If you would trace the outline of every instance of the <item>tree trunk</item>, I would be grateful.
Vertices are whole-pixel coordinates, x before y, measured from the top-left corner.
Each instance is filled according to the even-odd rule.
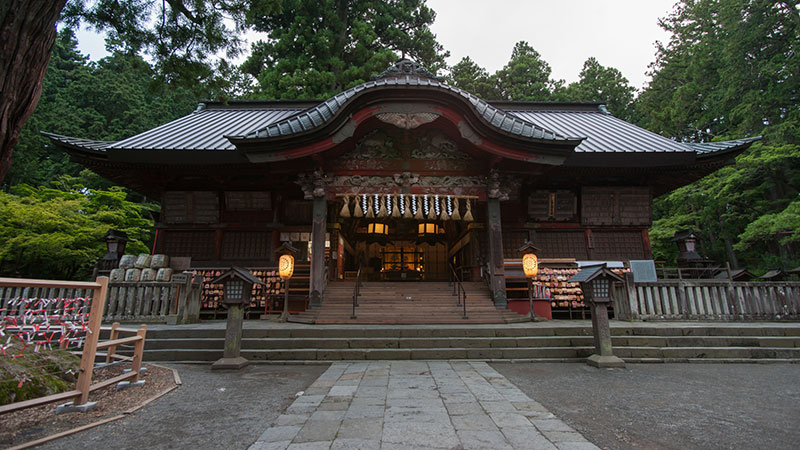
[[[42,91],[42,83],[56,36],[55,23],[67,0],[3,0],[0,10],[0,76],[0,183],[4,179],[11,165],[13,149],[17,141],[21,128],[34,112]]]

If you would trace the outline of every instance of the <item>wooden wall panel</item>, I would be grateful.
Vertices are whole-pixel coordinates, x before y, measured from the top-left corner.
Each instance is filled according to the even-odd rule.
[[[222,259],[241,260],[257,260],[268,261],[272,260],[271,232],[251,231],[227,231],[223,233],[222,244]]]
[[[581,201],[581,223],[588,225],[650,225],[651,219],[651,196],[649,188],[645,187],[583,187]]]
[[[270,192],[260,191],[227,191],[224,193],[225,199],[225,204],[226,210],[233,211],[267,211],[272,209],[271,202],[271,196]]]
[[[599,187],[583,187],[581,200],[582,204],[581,219],[582,223],[590,225],[610,225],[614,223],[616,210],[615,188]]]
[[[531,193],[528,198],[528,217],[533,220],[540,221],[569,221],[574,220],[577,214],[577,197],[574,192],[567,190],[559,190],[555,191],[543,190],[536,190]]]
[[[195,260],[210,260],[214,259],[215,249],[215,231],[188,231],[166,230],[160,235],[163,235],[163,251],[168,255],[178,257],[188,256]]]
[[[287,200],[284,204],[283,219],[284,223],[291,225],[311,225],[312,221],[313,205],[312,201],[300,200]]]
[[[649,226],[651,223],[651,205],[649,188],[637,188],[625,188],[619,190],[619,217],[621,225],[644,225]]]
[[[592,231],[592,238],[593,247],[591,251],[591,259],[598,260],[617,260],[646,259],[646,255],[641,230],[632,230],[630,231]]]
[[[537,231],[534,244],[541,249],[539,256],[545,258],[574,258],[578,260],[587,260],[588,256],[584,234],[582,230],[574,231]]]
[[[516,231],[502,230],[503,246],[503,255],[505,259],[512,258],[521,258],[521,254],[519,252],[519,248],[529,239],[529,235],[528,231]]]
[[[162,200],[162,220],[166,223],[174,224],[181,223],[213,224],[219,222],[219,198],[217,192],[207,191],[168,191],[164,193]]]

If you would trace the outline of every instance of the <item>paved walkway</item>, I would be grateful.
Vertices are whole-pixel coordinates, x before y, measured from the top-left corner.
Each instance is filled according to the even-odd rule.
[[[457,448],[582,450],[597,448],[577,432],[530,398],[490,366],[482,362],[414,361],[377,361],[334,364],[315,381],[260,437],[249,449],[386,449]]]

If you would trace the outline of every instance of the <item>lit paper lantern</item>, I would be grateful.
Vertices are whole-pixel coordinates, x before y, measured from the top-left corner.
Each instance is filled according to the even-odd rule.
[[[535,254],[531,253],[526,253],[528,254],[523,255],[523,259],[522,263],[525,276],[530,278],[536,276],[538,272],[538,260]]]
[[[279,259],[279,272],[280,278],[285,279],[291,278],[293,274],[294,266],[294,257],[290,254],[282,254]]]

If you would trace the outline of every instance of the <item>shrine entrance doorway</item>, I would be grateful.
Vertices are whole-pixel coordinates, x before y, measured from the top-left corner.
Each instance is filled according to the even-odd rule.
[[[368,281],[449,281],[450,273],[448,253],[453,243],[453,238],[460,234],[459,225],[454,222],[440,221],[419,221],[401,218],[379,221],[363,218],[353,218],[343,221],[341,236],[346,243],[343,263],[344,278],[361,268],[363,278]]]

